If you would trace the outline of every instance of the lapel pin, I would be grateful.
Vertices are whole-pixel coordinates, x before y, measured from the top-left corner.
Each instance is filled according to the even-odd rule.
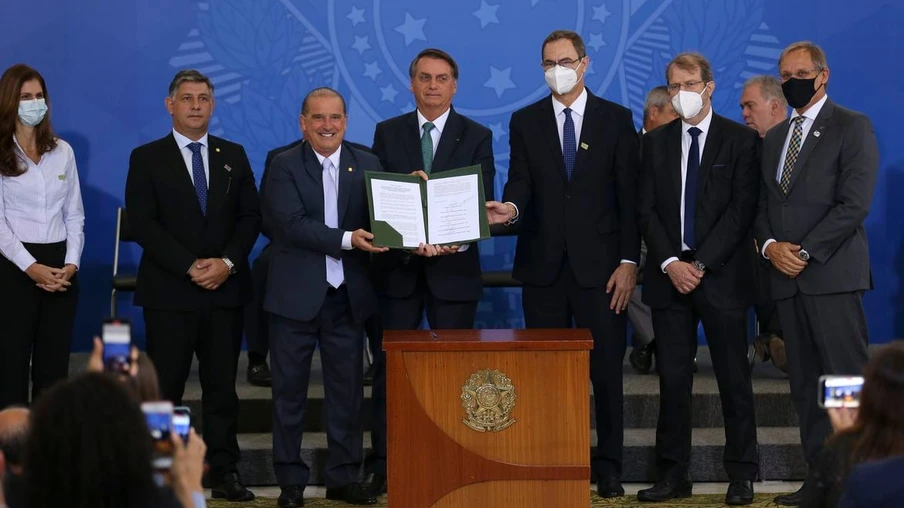
[[[587,143],[583,142],[580,145],[582,149],[587,150],[589,149],[589,145]]]
[[[352,167],[348,167],[348,172],[353,172],[353,168]]]
[[[229,172],[231,172],[232,168],[227,164],[225,166],[224,164],[224,169]]]
[[[819,132],[821,131],[814,131],[814,134],[813,132],[814,137],[819,137],[821,133]]]
[[[220,152],[220,148],[218,147],[216,147],[215,150],[215,152],[219,153]]]

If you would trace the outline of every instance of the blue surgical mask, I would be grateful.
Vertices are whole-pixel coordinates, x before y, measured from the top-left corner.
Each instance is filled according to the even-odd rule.
[[[41,98],[42,99],[25,100],[19,101],[18,115],[20,122],[26,126],[35,127],[45,118],[48,108],[45,99]]]

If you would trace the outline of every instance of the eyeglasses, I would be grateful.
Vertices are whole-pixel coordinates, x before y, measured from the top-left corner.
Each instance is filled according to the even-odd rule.
[[[542,61],[541,65],[544,69],[548,69],[554,66],[558,65],[564,67],[571,67],[582,60],[585,57],[580,57],[576,60],[569,58],[564,58],[557,61],[547,60]]]
[[[810,70],[799,70],[794,73],[788,72],[780,72],[779,75],[783,82],[793,77],[799,79],[806,79],[810,75],[815,72],[820,72],[824,69],[815,68]]]
[[[701,84],[706,82],[700,80],[693,81],[687,81],[683,83],[675,83],[667,85],[668,92],[675,93],[681,90],[692,90],[696,88]]]

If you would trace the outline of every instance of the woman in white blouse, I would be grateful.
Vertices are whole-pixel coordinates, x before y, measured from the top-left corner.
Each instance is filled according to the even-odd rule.
[[[84,241],[84,214],[74,154],[69,144],[55,137],[50,120],[50,102],[44,80],[36,70],[18,63],[6,70],[0,79],[0,394],[0,410],[12,404],[28,404],[29,368],[31,363],[32,400],[57,380],[67,377],[78,291],[77,273]]]

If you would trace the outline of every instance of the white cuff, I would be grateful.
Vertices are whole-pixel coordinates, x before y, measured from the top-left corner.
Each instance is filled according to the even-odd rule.
[[[21,271],[25,272],[28,267],[37,262],[35,258],[24,248],[11,260]]]
[[[637,262],[627,259],[622,259],[620,262],[620,264],[626,264],[626,263],[635,265],[639,264]]]
[[[768,260],[769,258],[766,254],[766,249],[771,243],[775,243],[777,241],[776,240],[772,238],[765,241],[761,250],[762,256],[766,259]]]
[[[464,244],[462,245],[461,245],[457,252],[463,252],[467,251],[470,245],[471,244]]]
[[[661,264],[661,269],[663,273],[667,273],[666,271],[666,267],[671,263],[677,261],[679,261],[679,258],[675,257],[671,257],[667,259]]]
[[[353,250],[352,241],[352,232],[346,230],[343,234],[341,245],[341,250]]]

